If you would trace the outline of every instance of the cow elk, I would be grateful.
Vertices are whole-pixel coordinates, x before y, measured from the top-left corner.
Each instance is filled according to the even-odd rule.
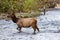
[[[34,31],[34,35],[35,33],[35,32],[37,29],[39,33],[39,28],[37,26],[37,22],[36,18],[17,18],[14,13],[12,15],[8,15],[7,17],[11,17],[12,21],[18,25],[17,29],[18,29],[20,33],[22,28],[27,28],[32,27]]]

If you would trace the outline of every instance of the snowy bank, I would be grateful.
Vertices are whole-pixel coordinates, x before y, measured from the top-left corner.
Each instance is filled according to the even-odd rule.
[[[37,24],[40,31],[41,32],[35,32],[38,34],[33,35],[32,32],[33,34],[33,29],[31,28],[22,28],[22,32],[20,33],[19,34],[17,28],[16,30],[17,26],[17,25],[10,20],[9,21],[1,20],[0,21],[0,40],[60,40],[60,10],[58,11],[50,11],[46,12],[46,15],[44,15],[37,17],[38,24],[37,22]]]

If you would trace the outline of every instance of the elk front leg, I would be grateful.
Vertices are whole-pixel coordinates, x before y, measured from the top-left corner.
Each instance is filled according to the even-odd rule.
[[[21,32],[21,28],[23,27],[19,27],[18,30],[20,32]]]
[[[21,28],[23,27],[18,26],[17,28],[19,31],[20,32],[21,32]]]

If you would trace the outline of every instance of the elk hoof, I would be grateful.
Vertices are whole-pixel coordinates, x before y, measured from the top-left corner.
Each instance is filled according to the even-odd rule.
[[[39,30],[38,32],[40,32]]]
[[[17,30],[19,29],[17,28],[16,28]]]

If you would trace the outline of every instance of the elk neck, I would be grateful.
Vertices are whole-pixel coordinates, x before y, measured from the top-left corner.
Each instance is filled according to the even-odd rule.
[[[15,15],[12,17],[12,20],[15,24],[17,22],[19,18],[18,19]]]

